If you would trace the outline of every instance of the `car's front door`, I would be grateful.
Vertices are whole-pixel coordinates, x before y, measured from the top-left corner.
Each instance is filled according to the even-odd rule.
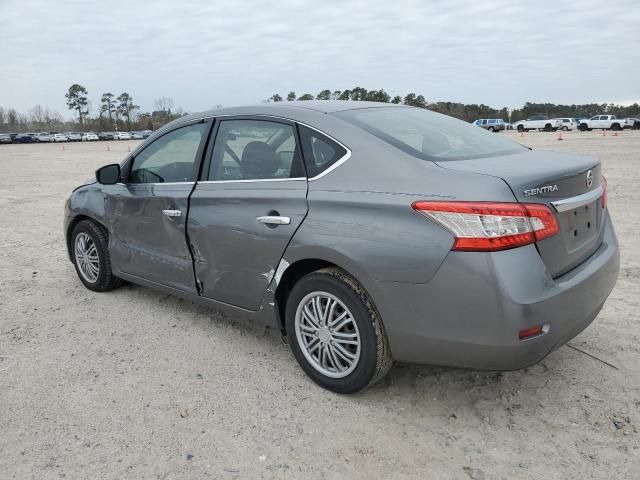
[[[190,293],[196,293],[191,254],[186,239],[186,225],[189,198],[197,177],[211,121],[200,120],[174,129],[157,138],[133,157],[120,190],[108,198],[113,220],[110,247],[112,261],[117,270],[130,275]]]
[[[258,310],[265,292],[288,244],[307,212],[307,181],[297,142],[296,125],[285,121],[258,117],[248,118],[236,117],[223,119],[216,124],[215,143],[209,147],[205,167],[191,197],[187,230],[194,257],[194,270],[202,296],[251,310]]]

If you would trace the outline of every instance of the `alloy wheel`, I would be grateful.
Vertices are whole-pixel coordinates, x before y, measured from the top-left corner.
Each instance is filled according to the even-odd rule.
[[[361,340],[356,322],[352,314],[345,304],[336,296],[326,292],[316,291],[306,295],[299,303],[295,317],[295,330],[298,343],[303,354],[309,363],[320,373],[331,378],[344,378],[354,371],[360,358],[361,348]]]
[[[81,232],[75,237],[75,260],[79,271],[82,276],[87,282],[94,283],[98,280],[100,269],[99,258],[96,246],[92,238],[87,233]]]

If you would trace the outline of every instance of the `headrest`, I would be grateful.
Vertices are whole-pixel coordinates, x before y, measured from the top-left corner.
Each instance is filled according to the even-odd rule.
[[[246,145],[242,154],[240,168],[244,179],[272,178],[278,169],[278,162],[274,148],[264,142],[254,141]]]

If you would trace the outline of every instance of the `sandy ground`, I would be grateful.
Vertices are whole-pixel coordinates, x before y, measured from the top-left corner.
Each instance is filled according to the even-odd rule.
[[[91,175],[96,167],[123,159],[131,142],[54,145],[0,145],[0,413],[0,479],[85,478],[219,478],[310,478],[597,479],[640,479],[640,235],[640,132],[565,134],[565,141],[556,141],[557,135],[533,132],[521,137],[516,133],[503,134],[536,148],[586,153],[601,158],[609,182],[610,208],[622,248],[622,265],[618,284],[595,323],[570,344],[611,364],[606,364],[565,345],[535,367],[511,373],[488,373],[420,367],[395,367],[384,382],[363,394],[341,397],[318,388],[306,378],[277,333],[132,284],[104,295],[84,289],[66,255],[61,227],[63,203],[72,188]]]

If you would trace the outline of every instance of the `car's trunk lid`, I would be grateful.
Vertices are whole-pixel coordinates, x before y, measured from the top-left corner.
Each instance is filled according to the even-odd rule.
[[[550,274],[555,277],[567,272],[582,262],[596,250],[602,241],[604,215],[602,207],[600,161],[588,157],[551,152],[529,151],[520,154],[468,160],[436,162],[440,166],[444,168],[500,177],[508,184],[518,201],[525,203],[544,203],[554,211],[560,228],[560,233],[536,243],[538,250]]]

